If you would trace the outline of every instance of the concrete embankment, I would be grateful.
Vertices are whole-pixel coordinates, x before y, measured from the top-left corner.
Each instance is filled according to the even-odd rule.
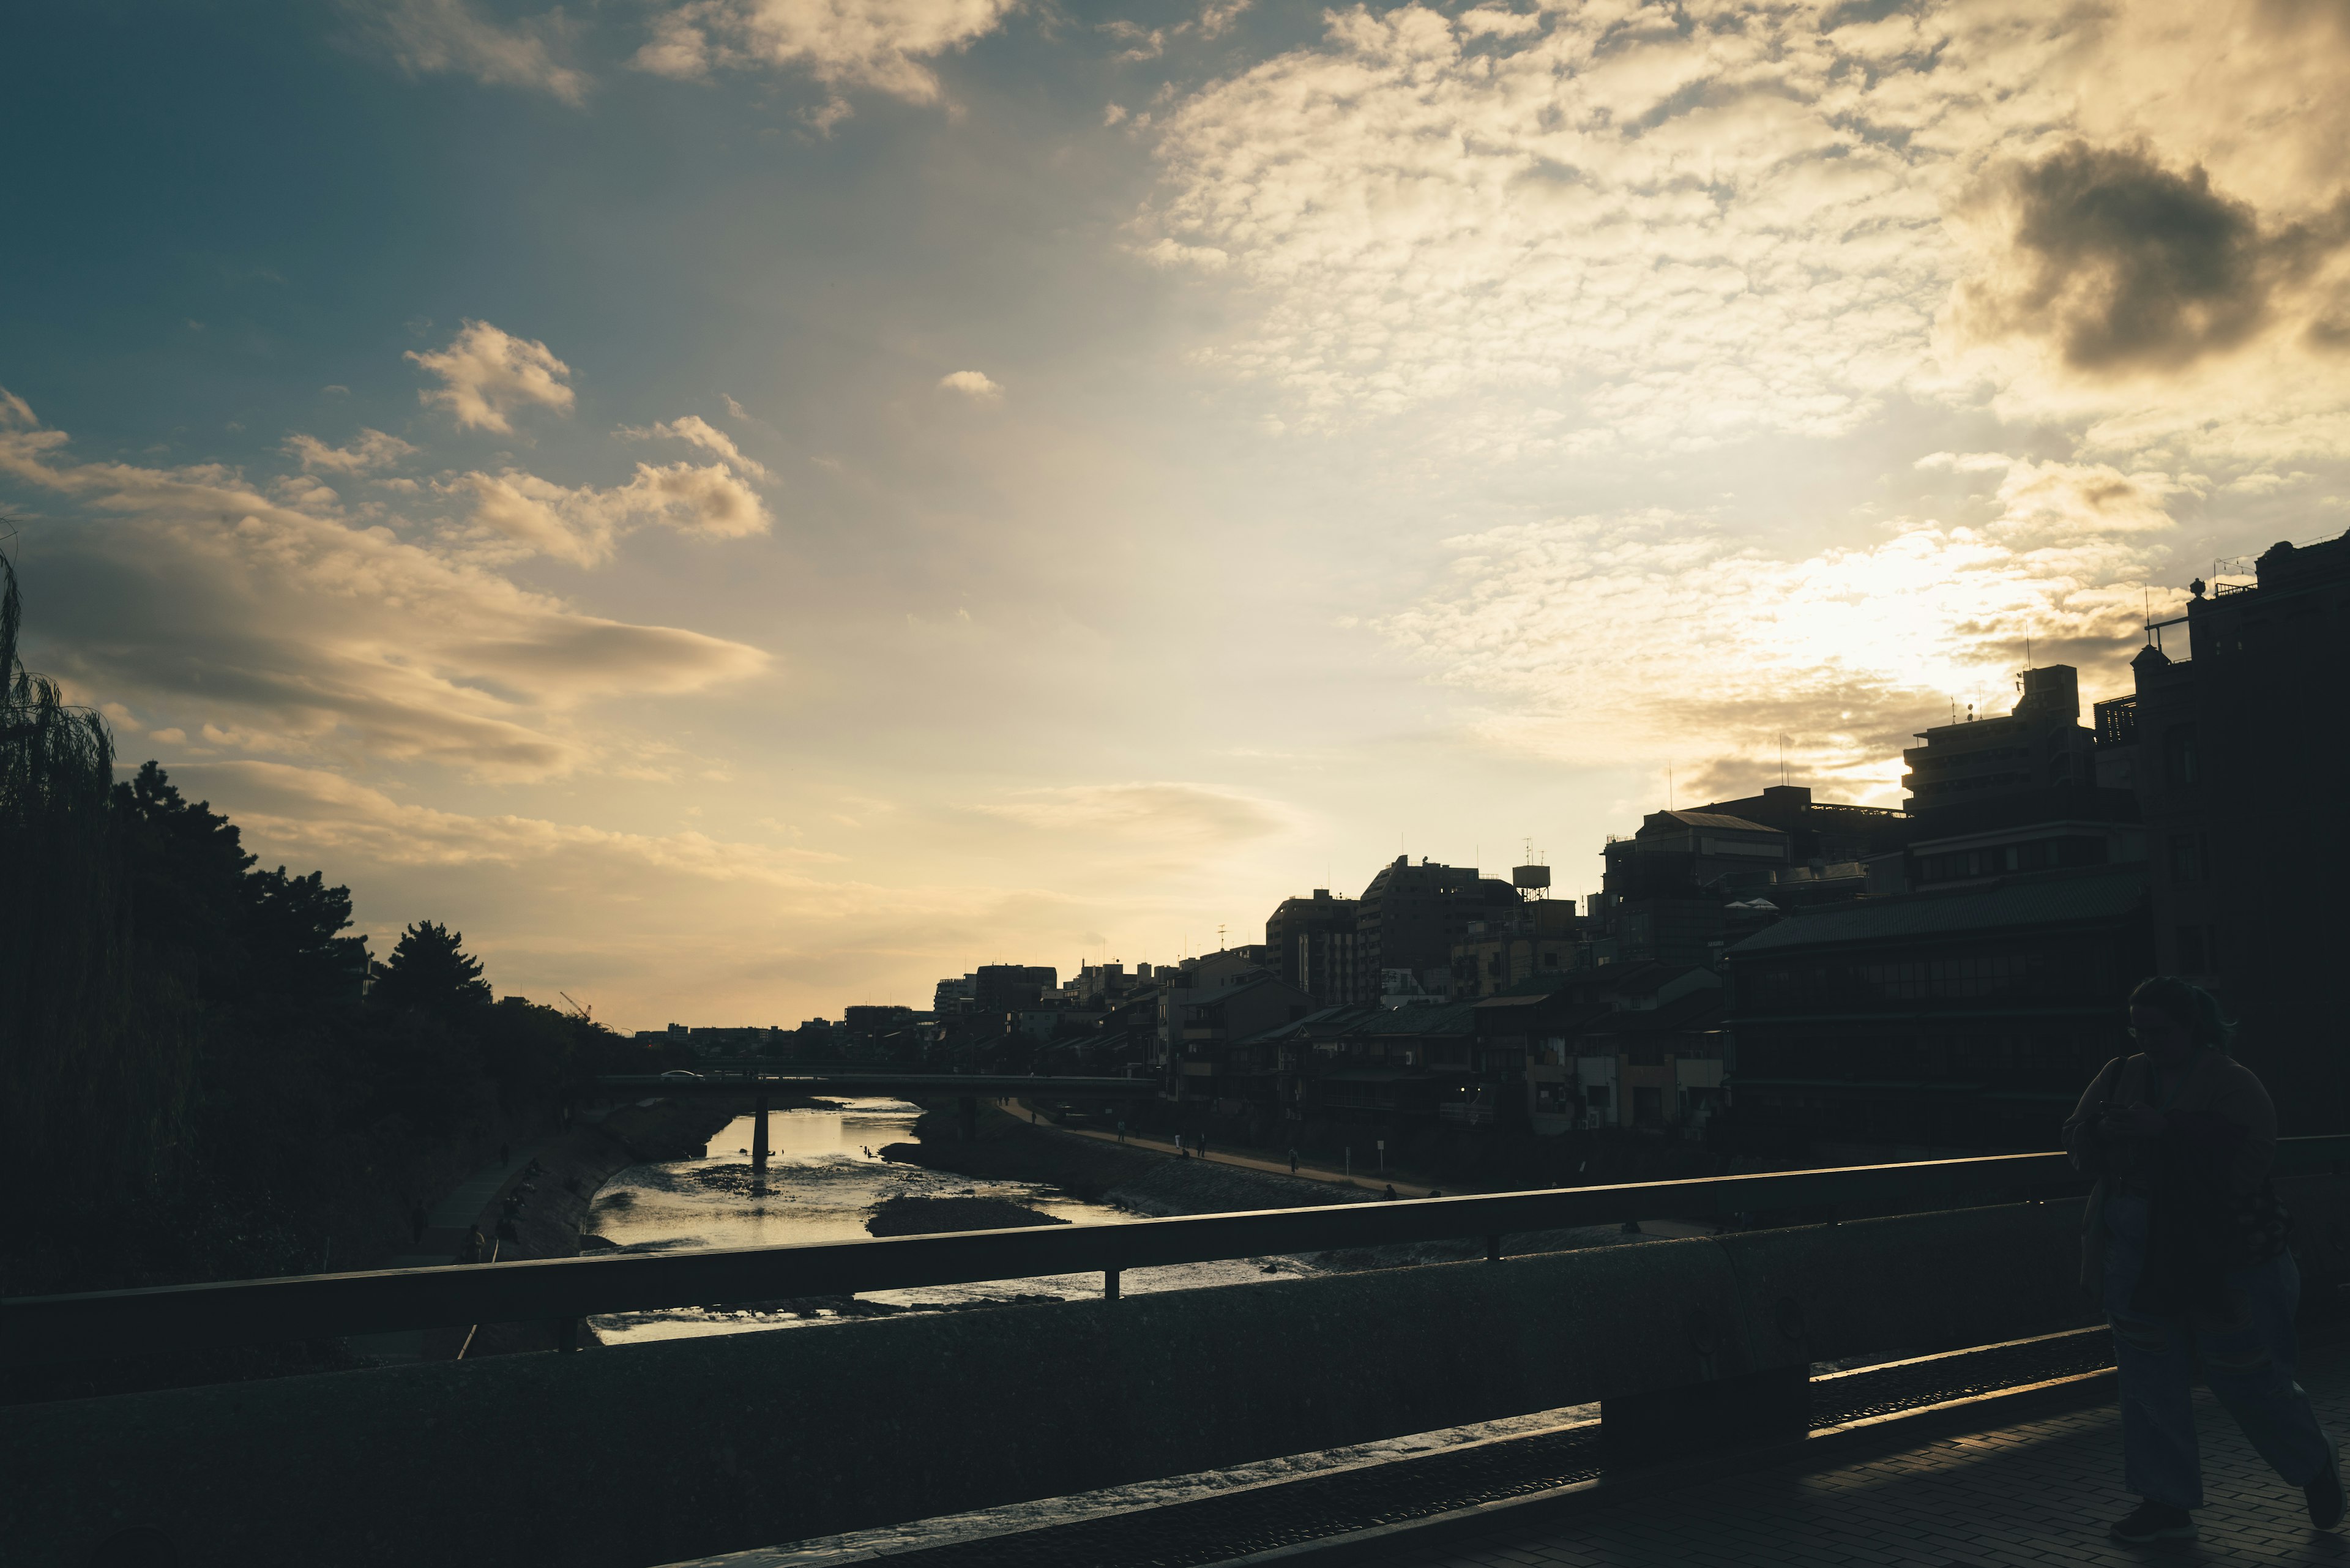
[[[598,1119],[573,1127],[540,1146],[535,1170],[517,1171],[484,1207],[475,1224],[484,1237],[496,1239],[499,1261],[577,1256],[583,1249],[582,1230],[598,1190],[617,1173],[633,1165],[699,1157],[712,1137],[749,1106],[723,1099],[698,1097],[634,1103],[611,1109]],[[465,1358],[553,1348],[555,1325],[536,1324],[482,1324],[470,1337],[463,1327],[432,1331],[425,1338],[425,1359],[453,1357],[463,1345]],[[593,1345],[595,1336],[580,1324],[579,1344]]]
[[[1154,1218],[1382,1200],[1359,1188],[1290,1177],[1083,1137],[1024,1121],[989,1106],[982,1106],[973,1138],[962,1138],[959,1120],[950,1109],[929,1110],[917,1124],[918,1143],[889,1145],[881,1151],[885,1158],[989,1179],[1038,1182],[1060,1188],[1074,1196]],[[1341,1272],[1457,1261],[1484,1254],[1484,1239],[1463,1239],[1305,1253],[1300,1259],[1325,1272]],[[1553,1230],[1510,1236],[1505,1246],[1513,1256],[1635,1243],[1656,1239],[1610,1226]]]
[[[927,1110],[916,1125],[918,1142],[889,1145],[880,1151],[885,1158],[988,1179],[1037,1182],[1060,1189],[1072,1196],[1155,1217],[1299,1207],[1372,1199],[1370,1193],[1076,1137],[1018,1119],[991,1106],[981,1106],[974,1138],[964,1139],[952,1110]]]

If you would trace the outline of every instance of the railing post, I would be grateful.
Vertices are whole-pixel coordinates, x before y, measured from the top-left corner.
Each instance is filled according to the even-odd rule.
[[[1487,1262],[1497,1263],[1503,1261],[1502,1245],[1502,1236],[1498,1233],[1492,1233],[1487,1236]]]
[[[1115,1303],[1120,1299],[1120,1284],[1121,1270],[1115,1268],[1105,1270],[1104,1282],[1104,1300]]]
[[[764,1194],[769,1153],[768,1118],[770,1103],[768,1096],[763,1093],[754,1097],[754,1126],[752,1153],[752,1189],[754,1194]]]

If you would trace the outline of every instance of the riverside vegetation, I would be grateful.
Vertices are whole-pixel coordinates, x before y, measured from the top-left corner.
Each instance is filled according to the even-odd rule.
[[[318,872],[260,867],[227,816],[186,795],[153,760],[119,780],[113,734],[100,714],[66,702],[56,682],[27,670],[19,658],[20,602],[14,564],[0,553],[0,1168],[13,1211],[0,1236],[0,1272],[12,1296],[367,1267],[410,1249],[411,1210],[437,1199],[500,1150],[560,1125],[599,1072],[658,1070],[670,1064],[585,1016],[511,1000],[499,1004],[460,935],[428,920],[411,924],[382,963],[352,934],[350,893]],[[260,1372],[301,1351],[250,1356]]]

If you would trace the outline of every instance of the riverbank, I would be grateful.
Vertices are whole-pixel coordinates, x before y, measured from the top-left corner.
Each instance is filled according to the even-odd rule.
[[[748,1102],[697,1096],[681,1099],[653,1099],[612,1108],[597,1120],[577,1125],[544,1143],[533,1163],[512,1174],[484,1205],[473,1227],[496,1244],[497,1261],[570,1257],[598,1248],[585,1224],[598,1190],[618,1173],[633,1166],[700,1156],[710,1138],[747,1109]],[[428,1330],[423,1344],[424,1359],[467,1358],[554,1349],[564,1324],[531,1322]],[[569,1325],[575,1343],[585,1347],[598,1342],[582,1321]]]
[[[1035,1124],[983,1102],[972,1137],[963,1138],[959,1117],[946,1108],[928,1110],[917,1123],[918,1143],[888,1145],[883,1158],[990,1179],[1039,1182],[1060,1188],[1071,1195],[1152,1218],[1385,1200],[1354,1184],[1297,1178],[1241,1165],[1180,1157]],[[1324,1272],[1347,1272],[1465,1260],[1485,1254],[1483,1238],[1466,1238],[1298,1254],[1298,1262]],[[1638,1243],[1661,1238],[1652,1231],[1607,1226],[1566,1228],[1511,1235],[1504,1242],[1513,1254],[1571,1251]],[[1674,1234],[1693,1233],[1690,1227],[1674,1227]]]
[[[916,1124],[917,1142],[890,1144],[879,1151],[885,1159],[986,1179],[1039,1182],[1081,1199],[1153,1217],[1305,1207],[1337,1202],[1375,1200],[1372,1194],[1269,1172],[1174,1156],[1153,1149],[1090,1139],[1029,1123],[983,1102],[972,1139],[962,1138],[959,1119],[951,1109],[927,1109]]]

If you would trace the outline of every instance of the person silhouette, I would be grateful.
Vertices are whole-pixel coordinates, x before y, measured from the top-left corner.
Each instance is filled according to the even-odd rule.
[[[2258,1076],[2227,1054],[2233,1029],[2210,992],[2173,976],[2142,981],[2128,997],[2127,1018],[2138,1053],[2106,1063],[2064,1126],[2064,1144],[2077,1168],[2098,1178],[2085,1223],[2082,1284],[2100,1293],[2108,1314],[2119,1380],[2125,1487],[2142,1501],[2107,1534],[2128,1544],[2197,1535],[2191,1511],[2204,1505],[2190,1383],[2197,1373],[2282,1480],[2302,1490],[2311,1525],[2330,1531],[2345,1514],[2337,1451],[2298,1381],[2294,1314],[2302,1283],[2271,1178],[2277,1137],[2274,1106]]]

